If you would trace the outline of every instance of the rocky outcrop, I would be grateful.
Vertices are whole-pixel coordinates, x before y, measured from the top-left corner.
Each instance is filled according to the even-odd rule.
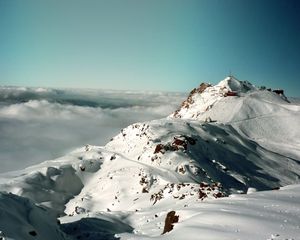
[[[165,220],[165,224],[164,229],[162,234],[164,234],[173,230],[174,226],[174,223],[177,223],[179,220],[179,216],[174,214],[176,214],[176,212],[174,211],[170,211],[167,215]]]
[[[194,88],[190,93],[186,100],[181,104],[181,107],[174,112],[174,117],[176,117],[180,118],[180,115],[178,114],[181,108],[189,108],[191,104],[195,103],[194,102],[193,97],[195,94],[200,94],[204,92],[207,88],[212,86],[211,84],[207,83],[201,83],[199,87],[198,88]]]

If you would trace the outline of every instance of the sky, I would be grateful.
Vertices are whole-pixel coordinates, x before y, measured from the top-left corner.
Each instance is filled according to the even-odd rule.
[[[255,84],[275,88],[284,88],[288,96],[300,97],[300,1],[294,0],[154,0],[53,0],[49,1],[31,0],[0,0],[0,85],[86,88],[125,89],[153,91],[189,91],[203,82],[217,83],[228,75],[230,71],[239,79],[249,81]]]

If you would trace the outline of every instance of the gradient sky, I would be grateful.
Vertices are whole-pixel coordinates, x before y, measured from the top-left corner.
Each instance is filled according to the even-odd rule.
[[[164,0],[54,0],[47,1],[33,0],[0,0],[0,85],[101,88],[118,89],[178,91],[189,91],[203,81],[216,83],[224,78],[231,70],[240,80],[248,80],[257,85],[264,85],[274,88],[285,88],[288,96],[300,96],[300,1],[284,0]]]

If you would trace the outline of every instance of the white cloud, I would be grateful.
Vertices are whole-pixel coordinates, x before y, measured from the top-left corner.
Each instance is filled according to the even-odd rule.
[[[0,157],[1,165],[0,172],[18,169],[46,160],[58,157],[68,152],[77,147],[87,144],[103,145],[123,128],[132,123],[159,118],[166,116],[176,109],[185,96],[184,94],[170,93],[151,93],[131,92],[88,90],[83,91],[75,90],[36,89],[32,88],[0,88]]]

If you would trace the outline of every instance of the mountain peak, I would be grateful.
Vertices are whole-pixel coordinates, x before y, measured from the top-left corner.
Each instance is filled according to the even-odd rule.
[[[124,239],[159,238],[194,239],[201,235],[205,239],[211,238],[220,239],[247,238],[262,239],[273,231],[285,239],[300,235],[294,224],[299,222],[299,218],[290,209],[300,209],[299,203],[294,200],[300,198],[300,185],[281,189],[281,186],[299,183],[300,164],[299,129],[300,106],[282,100],[283,90],[274,90],[258,89],[250,83],[229,76],[214,86],[208,83],[203,83],[192,91],[179,110],[172,117],[133,124],[123,129],[104,146],[95,146],[87,145],[63,157],[12,173],[0,175],[0,189],[11,194],[0,193],[0,239],[27,239],[31,236],[37,239]],[[257,226],[268,226],[267,230],[253,237],[253,221],[257,219]],[[287,232],[278,232],[278,225],[284,221],[287,225]],[[163,235],[169,224],[178,224],[170,233]],[[228,235],[228,222],[234,222],[230,228],[235,235]],[[62,216],[57,224],[55,219],[57,215]],[[236,225],[241,216],[243,225]],[[16,231],[14,226],[21,226],[21,231]],[[254,193],[262,190],[270,190],[270,192]],[[264,206],[281,206],[273,209]],[[229,213],[237,213],[235,219]],[[238,235],[237,227],[243,231]],[[221,234],[215,238],[216,231]],[[208,226],[212,233],[207,233]],[[241,195],[230,194],[248,193]],[[211,119],[204,122],[200,120]]]
[[[280,105],[277,106],[281,109],[280,104],[285,104],[288,102],[282,91],[272,91],[269,89],[255,87],[254,85],[247,81],[240,81],[235,76],[230,75],[216,85],[212,85],[207,83],[201,83],[199,87],[192,90],[186,100],[181,105],[179,109],[174,112],[171,116],[176,118],[204,120],[213,118],[213,120],[224,122],[227,122],[243,118],[244,119],[255,117],[262,114],[269,109],[273,109],[273,106],[266,106],[272,102]],[[238,111],[241,109],[245,109],[245,115],[243,115]]]
[[[246,92],[253,90],[257,90],[257,88],[249,82],[245,81],[241,81],[236,78],[232,75],[230,75],[223,80],[219,82],[216,86],[222,87],[228,90],[228,91],[245,93]]]

